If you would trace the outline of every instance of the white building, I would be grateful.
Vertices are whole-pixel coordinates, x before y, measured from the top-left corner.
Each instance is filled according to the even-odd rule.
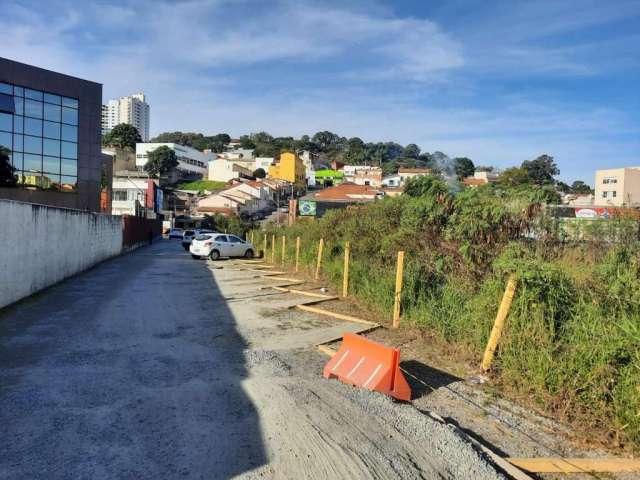
[[[382,186],[387,187],[391,187],[393,188],[401,186],[402,182],[402,177],[401,179],[400,175],[396,174],[397,175],[392,175],[385,177],[383,177],[382,182]]]
[[[405,183],[407,179],[417,177],[427,176],[432,174],[432,170],[425,168],[400,168],[398,172],[401,181],[401,185]]]
[[[313,163],[313,159],[312,157],[314,154],[307,150],[304,150],[300,156],[300,160],[301,159],[305,167],[305,174],[307,185],[313,187],[316,185],[315,176],[315,169]]]
[[[147,178],[141,178],[125,176],[114,176],[112,183],[112,206],[111,215],[121,215],[126,214],[133,215],[137,215],[140,210],[144,208],[147,200],[148,190],[149,187]]]
[[[595,204],[605,206],[609,205],[614,206],[636,206],[640,205],[640,167],[627,167],[625,168],[620,168],[597,170],[595,176]]]
[[[209,161],[213,158],[214,154],[208,153],[204,153],[196,149],[174,143],[138,143],[136,146],[136,166],[142,169],[148,160],[148,153],[156,149],[161,146],[166,146],[175,151],[178,162],[177,170],[190,174],[200,175],[203,179],[207,177]]]
[[[256,170],[260,168],[264,170],[267,174],[269,170],[269,166],[273,165],[275,160],[273,157],[256,157],[255,159],[254,166],[254,170]]]
[[[123,123],[133,125],[138,131],[144,143],[149,141],[150,107],[143,92],[133,95],[109,100],[107,104],[102,106],[102,117],[101,121],[102,127],[102,134],[106,134],[117,125]]]
[[[208,180],[226,182],[235,178],[252,178],[253,172],[250,167],[253,166],[253,161],[250,165],[248,169],[243,162],[229,160],[221,156],[208,162]]]

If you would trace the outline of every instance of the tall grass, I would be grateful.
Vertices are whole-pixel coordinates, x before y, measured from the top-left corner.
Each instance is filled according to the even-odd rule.
[[[604,231],[599,235],[592,222],[588,227],[591,242],[570,242],[553,234],[553,225],[538,205],[540,192],[504,191],[494,187],[451,198],[440,185],[422,184],[409,195],[327,214],[323,219],[275,230],[278,236],[287,235],[287,264],[293,266],[296,237],[301,236],[300,268],[305,272],[314,273],[319,238],[324,238],[323,278],[340,289],[342,281],[344,242],[351,242],[350,293],[366,306],[390,319],[393,303],[396,251],[406,250],[402,304],[403,322],[423,328],[447,342],[463,345],[481,359],[509,273],[517,275],[518,285],[492,373],[498,385],[537,404],[539,408],[560,418],[594,428],[613,442],[640,450],[640,262],[637,238],[637,223],[617,218],[614,226],[600,223]]]

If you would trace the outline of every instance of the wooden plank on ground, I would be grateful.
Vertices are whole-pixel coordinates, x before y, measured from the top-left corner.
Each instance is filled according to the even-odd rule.
[[[287,277],[283,277],[274,275],[273,276],[269,275],[257,275],[253,278],[264,278],[270,280],[277,280],[277,281],[281,280],[293,282],[301,282],[301,280],[299,279]]]
[[[614,458],[559,458],[506,458],[510,463],[526,471],[533,473],[587,473],[591,472],[604,473],[636,472],[640,471],[640,459]]]
[[[296,309],[297,308],[301,310],[310,312],[335,318],[348,321],[370,325],[377,325],[376,323],[356,317],[348,315],[337,313],[331,311],[305,305],[296,305]]]
[[[335,353],[328,345],[335,342],[340,341],[344,338],[342,333],[341,335],[327,339],[327,340],[316,345],[316,347],[324,346],[328,348],[324,349],[318,349],[322,352],[328,354],[327,351],[331,350]],[[381,326],[377,324],[372,326],[366,327],[356,331],[350,333],[358,334],[362,334],[370,332],[377,329],[381,327]]]
[[[291,289],[286,288],[278,286],[274,286],[270,288],[278,290],[292,293],[301,295],[314,297],[319,298],[326,300],[334,300],[339,298],[336,296],[322,294],[303,290]]]

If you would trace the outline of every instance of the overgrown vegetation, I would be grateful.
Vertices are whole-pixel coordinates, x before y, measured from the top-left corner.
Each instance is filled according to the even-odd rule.
[[[274,233],[288,235],[288,258],[292,260],[296,236],[302,237],[301,266],[313,271],[318,239],[325,238],[324,275],[337,286],[341,285],[344,242],[350,241],[352,254],[350,290],[364,305],[388,317],[392,309],[396,251],[405,250],[405,273],[402,303],[403,321],[427,329],[444,341],[463,345],[481,358],[509,274],[515,273],[520,281],[492,372],[499,387],[536,404],[540,409],[559,418],[598,430],[610,443],[640,448],[640,263],[637,219],[630,216],[591,222],[588,236],[583,232],[575,235],[562,229],[545,206],[551,192],[546,186],[487,185],[453,195],[441,180],[427,176],[410,182],[402,196],[332,212],[316,222],[302,222]]]
[[[177,184],[176,188],[180,190],[188,190],[201,192],[202,191],[211,191],[223,189],[226,185],[226,183],[221,181],[201,180],[196,180],[198,181],[185,182]]]

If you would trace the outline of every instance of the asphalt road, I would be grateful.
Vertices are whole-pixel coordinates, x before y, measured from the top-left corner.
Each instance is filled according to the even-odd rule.
[[[457,434],[408,405],[397,404],[388,398],[323,379],[319,374],[326,359],[311,348],[314,343],[357,326],[289,311],[286,307],[304,299],[259,288],[269,283],[251,272],[216,268],[233,262],[194,261],[175,241],[165,241],[104,263],[0,313],[0,479],[160,479],[187,478],[210,479],[238,477],[261,478],[501,478],[494,468]]]

